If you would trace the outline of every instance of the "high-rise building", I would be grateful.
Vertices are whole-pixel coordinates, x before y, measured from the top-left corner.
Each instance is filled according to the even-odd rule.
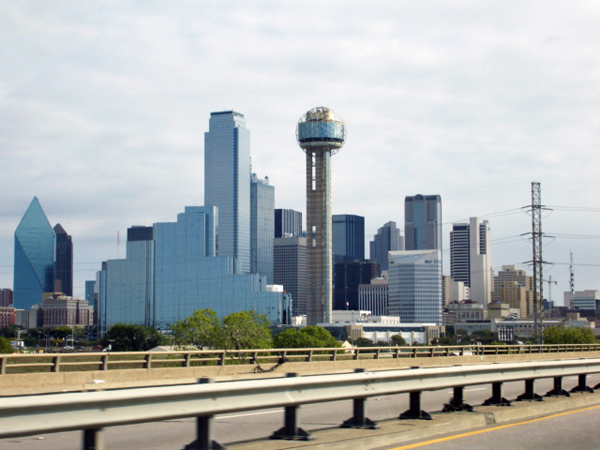
[[[274,284],[283,286],[284,290],[292,296],[292,315],[297,316],[305,316],[307,313],[307,289],[306,245],[306,238],[302,237],[290,237],[286,238],[275,238],[273,246],[273,270]]]
[[[54,289],[55,292],[61,292],[67,296],[71,297],[73,292],[73,251],[72,238],[59,223],[53,228],[56,236],[56,254],[54,270],[54,278],[55,276]]]
[[[450,251],[451,279],[462,282],[469,288],[469,299],[484,306],[491,302],[492,282],[492,272],[490,248],[490,226],[487,220],[481,221],[476,217],[471,217],[469,223],[459,223],[453,224],[453,229],[450,234]]]
[[[415,196],[407,196],[405,199],[405,250],[419,250],[442,249],[442,213],[441,196],[437,195],[428,195],[424,196],[420,194]]]
[[[412,251],[403,251],[389,252],[388,279],[388,314],[394,316],[399,316],[402,323],[429,323],[442,324],[442,266],[440,250],[414,250]]]
[[[396,222],[391,221],[384,224],[383,227],[379,228],[377,233],[374,237],[374,240],[370,242],[370,260],[379,263],[381,266],[382,270],[388,270],[388,252],[393,251],[404,250],[404,239],[400,234],[400,230],[396,227]]]
[[[185,319],[197,309],[211,308],[221,317],[241,310],[252,310],[267,315],[272,322],[282,322],[287,312],[284,295],[280,292],[270,292],[265,277],[257,274],[240,273],[232,257],[216,256],[217,207],[186,207],[185,212],[178,215],[177,222],[154,223],[151,240],[127,241],[127,257],[123,260],[108,260],[106,268],[106,279],[100,281],[99,295],[104,285],[106,290],[106,326],[110,327],[116,323],[140,324],[165,329],[177,321]]]
[[[333,282],[334,287],[333,292],[333,310],[359,310],[359,286],[363,284],[369,284],[371,280],[377,276],[377,264],[370,261],[349,261],[345,262],[339,262],[334,264]]]
[[[254,173],[251,178],[251,230],[250,234],[251,250],[251,272],[266,276],[268,285],[273,283],[273,252],[275,188],[269,184],[268,176],[261,180]]]
[[[502,303],[509,304],[511,308],[516,308],[520,309],[520,318],[533,318],[533,277],[527,275],[526,271],[520,269],[515,265],[504,265],[494,278],[494,289],[492,295],[492,301],[495,303]]]
[[[354,261],[361,261],[365,259],[364,255],[365,239],[365,224],[364,217],[355,215],[332,215],[332,243],[333,261],[334,263]]]
[[[388,283],[387,272],[384,272],[384,276],[372,279],[369,284],[361,284],[359,287],[359,300],[358,311],[370,311],[373,316],[388,316]]]
[[[11,289],[5,288],[7,289],[0,289],[0,307],[7,307],[13,304],[13,292]]]
[[[251,173],[250,154],[250,132],[246,128],[244,115],[234,111],[212,112],[209,123],[209,131],[205,133],[204,188],[205,206],[217,206],[219,210],[218,251],[218,256],[231,256],[237,258],[242,272],[250,272],[250,177]]]
[[[331,156],[344,145],[346,133],[346,127],[341,117],[332,110],[322,107],[317,107],[304,114],[299,120],[296,132],[298,144],[306,153],[307,226],[307,324],[331,323],[332,299],[332,217],[331,210]]]
[[[301,212],[288,209],[275,209],[274,215],[275,217],[275,238],[300,237],[303,235],[302,230],[302,214]]]
[[[20,309],[30,309],[33,304],[41,303],[43,292],[54,292],[54,267],[55,245],[55,234],[37,198],[35,196],[24,215],[15,232],[14,263],[14,282],[13,286],[14,294],[14,307]]]

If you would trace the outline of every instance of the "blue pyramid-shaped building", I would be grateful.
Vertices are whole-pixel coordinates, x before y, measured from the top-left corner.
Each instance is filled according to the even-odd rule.
[[[35,196],[15,231],[13,303],[16,308],[23,309],[30,309],[33,304],[41,303],[43,292],[52,292],[54,288],[55,233],[46,216],[37,198]]]

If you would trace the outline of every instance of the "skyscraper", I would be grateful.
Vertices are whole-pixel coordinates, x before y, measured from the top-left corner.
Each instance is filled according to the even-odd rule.
[[[273,283],[273,252],[275,188],[269,184],[268,176],[261,180],[254,173],[251,178],[251,229],[250,233],[251,251],[251,272],[266,276],[268,285]]]
[[[334,264],[333,284],[334,283],[333,310],[359,310],[359,286],[362,284],[369,284],[371,280],[377,276],[377,264],[371,261],[349,261],[345,262],[339,262]]]
[[[442,249],[442,216],[441,197],[438,195],[430,195],[424,196],[420,194],[415,196],[407,196],[405,199],[405,250],[419,250]]]
[[[396,226],[396,222],[391,221],[384,224],[383,227],[379,228],[377,233],[374,237],[374,240],[370,242],[370,260],[379,263],[381,266],[382,270],[388,270],[388,252],[391,251],[404,250],[404,240],[400,235],[400,231]]]
[[[275,209],[275,238],[298,237],[302,237],[302,214],[301,212],[288,209]]]
[[[14,282],[13,286],[14,294],[14,307],[20,309],[30,309],[33,304],[42,303],[42,296],[44,292],[52,292],[54,288],[54,267],[55,245],[55,234],[37,198],[35,196],[24,215],[15,232],[14,263]]]
[[[331,322],[332,300],[332,236],[331,203],[331,156],[343,146],[346,134],[346,127],[342,119],[332,110],[322,107],[317,107],[304,114],[298,122],[296,132],[298,144],[306,153],[307,226],[307,281],[308,287],[307,310],[307,321],[309,325]]]
[[[399,316],[402,323],[429,323],[442,324],[442,267],[440,250],[415,250],[413,251],[397,251],[389,253],[388,286],[389,315]]]
[[[53,228],[56,236],[56,254],[54,272],[55,281],[54,284],[54,292],[61,292],[67,296],[71,297],[73,292],[73,248],[71,236],[67,234],[61,224],[58,224]]]
[[[306,238],[302,237],[283,237],[274,239],[273,251],[274,283],[283,286],[285,291],[292,295],[292,315],[297,316],[305,316],[307,313],[307,289],[306,244]]]
[[[364,217],[355,215],[332,215],[332,242],[333,260],[334,264],[339,262],[360,261],[364,260],[365,234],[365,226]]]
[[[471,217],[469,223],[459,223],[453,224],[453,229],[450,234],[450,250],[451,278],[455,281],[464,282],[465,286],[469,287],[469,299],[485,306],[491,301],[492,283],[492,271],[490,249],[490,226],[487,220],[480,222],[478,217]]]
[[[251,173],[250,156],[250,132],[246,128],[243,114],[233,111],[212,112],[209,123],[209,131],[205,133],[204,187],[205,205],[218,207],[219,220],[218,239],[218,255],[237,257],[242,272],[250,272],[250,177]]]

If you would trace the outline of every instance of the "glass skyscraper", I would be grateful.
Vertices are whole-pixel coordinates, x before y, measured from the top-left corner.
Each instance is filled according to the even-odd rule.
[[[58,224],[53,228],[56,236],[56,246],[55,271],[54,275],[55,279],[54,287],[54,291],[61,292],[67,296],[73,296],[73,251],[72,238],[64,229],[60,224]]]
[[[419,194],[415,196],[407,196],[405,199],[405,250],[419,250],[442,249],[442,217],[441,196],[437,195],[428,195],[424,196]]]
[[[391,251],[404,250],[404,241],[400,234],[400,230],[396,227],[396,222],[391,221],[386,223],[385,223],[383,227],[379,228],[377,233],[374,237],[374,240],[370,242],[370,258],[371,260],[380,264],[382,270],[388,270],[388,252]]]
[[[55,234],[37,198],[35,196],[15,231],[14,264],[14,282],[13,286],[14,296],[13,300],[15,308],[22,309],[30,309],[33,304],[42,303],[42,296],[44,292],[53,292],[54,284]]]
[[[268,176],[264,179],[260,179],[253,173],[251,180],[251,229],[250,233],[251,251],[251,272],[266,276],[268,285],[273,283],[273,252],[275,188],[269,184]]]
[[[442,267],[440,250],[417,250],[415,251],[403,251],[389,252],[388,279],[388,298],[389,302],[388,309],[390,316],[400,316],[401,323],[429,323],[442,324]]]
[[[199,207],[186,207],[185,212],[178,215],[177,222],[154,223],[151,240],[128,241],[126,260],[108,260],[106,275],[106,326],[110,327],[116,323],[127,323],[140,324],[165,329],[174,322],[185,319],[197,309],[211,308],[220,316],[243,310],[251,310],[268,315],[272,322],[282,322],[287,307],[282,292],[267,292],[266,278],[257,274],[240,273],[232,257],[216,256],[216,233],[218,222],[217,207]],[[144,233],[136,233],[139,239],[144,239]]]
[[[250,156],[250,132],[246,129],[244,115],[234,111],[212,112],[209,123],[209,131],[205,133],[204,184],[205,205],[219,207],[218,255],[236,257],[242,272],[250,272],[250,177],[251,173]]]
[[[365,226],[364,217],[355,215],[332,215],[332,244],[333,260],[334,264],[340,262],[360,261],[364,260],[365,236]]]

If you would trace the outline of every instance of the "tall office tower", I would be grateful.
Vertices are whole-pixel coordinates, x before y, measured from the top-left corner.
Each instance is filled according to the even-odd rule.
[[[362,284],[369,284],[371,280],[378,275],[377,264],[370,261],[349,261],[345,262],[339,262],[334,264],[333,280],[333,310],[359,310],[359,286]]]
[[[42,296],[44,292],[53,292],[54,287],[55,234],[38,200],[35,196],[24,215],[15,232],[14,263],[14,282],[13,286],[14,294],[14,307],[20,309],[30,309],[33,304],[42,303]]]
[[[289,209],[275,209],[274,215],[275,219],[275,238],[298,237],[302,237],[302,213],[300,212]]]
[[[307,227],[307,283],[308,287],[307,308],[307,324],[331,323],[332,299],[332,236],[331,191],[331,156],[344,145],[346,133],[346,127],[341,117],[332,110],[324,107],[317,107],[304,114],[298,122],[296,133],[298,144],[306,152]]]
[[[251,251],[251,273],[256,273],[266,276],[268,285],[273,283],[273,252],[275,188],[269,184],[268,176],[263,179],[259,179],[256,174],[252,174],[251,181],[251,229],[250,233]]]
[[[374,240],[370,242],[370,260],[377,262],[381,265],[382,270],[388,270],[388,252],[393,251],[404,250],[404,241],[402,236],[400,236],[400,230],[396,227],[396,222],[391,221],[384,224],[383,227],[379,228],[377,233],[374,237]]]
[[[289,317],[286,296],[281,292],[272,292],[266,284],[266,278],[256,274],[238,273],[233,257],[216,256],[217,207],[206,207],[186,207],[184,213],[178,214],[176,222],[158,223],[153,224],[151,240],[144,240],[150,237],[140,232],[139,240],[127,242],[127,255],[125,260],[111,260],[107,262],[106,278],[103,282],[106,287],[106,323],[108,327],[117,323],[144,324],[161,329],[168,329],[169,325],[188,317],[197,309],[211,308],[221,317],[235,312],[252,310],[267,315],[272,322],[282,323],[285,317]]]
[[[451,278],[457,282],[463,282],[469,289],[469,299],[484,306],[491,302],[492,282],[492,272],[490,248],[490,230],[489,221],[485,220],[480,222],[478,217],[471,217],[469,223],[459,223],[453,224],[453,229],[450,234],[450,248]]]
[[[419,250],[442,249],[442,215],[441,196],[437,195],[430,195],[424,196],[419,194],[415,196],[407,196],[405,199],[405,250]]]
[[[0,307],[7,307],[13,304],[13,292],[11,289],[5,288],[7,289],[0,289]]]
[[[369,284],[361,284],[359,287],[359,301],[358,310],[363,311],[371,311],[371,314],[375,316],[383,316],[388,315],[388,285],[387,272],[385,277],[371,279]]]
[[[492,302],[497,303],[505,303],[509,304],[511,308],[516,308],[520,309],[521,318],[533,318],[533,277],[527,275],[526,271],[520,269],[515,265],[504,265],[494,278],[494,289],[492,295]]]
[[[364,217],[355,215],[332,215],[332,244],[333,260],[334,264],[340,262],[359,261],[364,260],[365,232]]]
[[[212,112],[209,123],[209,131],[205,133],[204,193],[206,206],[217,206],[219,213],[218,244],[218,256],[230,256],[238,258],[241,272],[250,272],[250,177],[251,173],[250,156],[250,132],[245,127],[245,119],[243,115],[234,111]]]
[[[54,275],[55,279],[54,284],[54,292],[61,292],[67,296],[72,296],[73,288],[73,249],[71,236],[67,234],[61,224],[58,224],[53,228],[56,236],[56,254],[54,270],[55,271]]]
[[[292,316],[305,316],[307,313],[307,291],[306,245],[306,238],[302,237],[283,237],[273,239],[273,272],[274,284],[283,286],[285,291],[292,295]]]
[[[389,305],[388,309],[390,316],[400,316],[401,323],[429,323],[442,324],[442,263],[440,250],[415,250],[413,251],[401,251],[389,252],[388,286]]]

